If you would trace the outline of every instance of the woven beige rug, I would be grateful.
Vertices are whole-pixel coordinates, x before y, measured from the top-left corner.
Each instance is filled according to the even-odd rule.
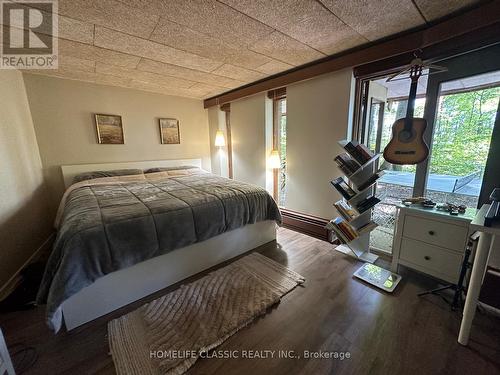
[[[260,315],[264,314],[269,307],[279,302],[281,297],[303,282],[303,277],[266,257],[254,252],[228,265],[149,303],[130,313],[108,323],[109,343],[117,374],[183,374],[199,359],[199,352],[204,353],[216,347]]]

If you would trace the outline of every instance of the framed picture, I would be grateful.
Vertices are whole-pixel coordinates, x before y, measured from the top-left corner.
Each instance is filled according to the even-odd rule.
[[[99,144],[124,144],[124,137],[122,124],[122,120],[121,116],[116,115],[100,114],[95,114],[95,118],[97,135],[97,139]]]
[[[160,118],[159,121],[160,136],[162,144],[180,144],[180,139],[179,122],[177,119],[167,118]]]

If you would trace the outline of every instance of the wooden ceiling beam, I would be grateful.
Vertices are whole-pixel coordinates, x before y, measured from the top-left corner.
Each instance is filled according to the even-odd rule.
[[[204,107],[207,108],[229,102],[265,91],[282,87],[301,81],[313,78],[319,75],[386,59],[392,57],[411,53],[417,50],[441,44],[467,34],[476,32],[484,27],[497,28],[500,23],[500,1],[492,1],[454,17],[433,25],[386,40],[369,44],[344,53],[331,56],[278,74],[253,83],[204,100]],[[492,36],[496,43],[500,42],[500,33]],[[491,35],[487,42],[491,44]],[[456,47],[456,41],[452,44]]]

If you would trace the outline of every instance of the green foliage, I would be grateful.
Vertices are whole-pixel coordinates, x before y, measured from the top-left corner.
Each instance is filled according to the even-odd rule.
[[[460,176],[464,176],[477,171],[483,172],[488,152],[500,94],[500,87],[441,96],[439,101],[437,118],[435,123],[430,166],[430,173]],[[406,108],[406,101],[398,101],[386,106],[384,114],[384,124],[381,139],[381,151],[386,146],[391,137],[392,124],[397,119],[405,116]],[[425,99],[416,99],[415,117],[423,117]],[[396,166],[399,170],[410,172],[416,172],[416,165]]]
[[[483,171],[486,162],[500,94],[500,87],[448,95],[440,97],[438,116],[434,129],[430,173],[463,176],[478,171]]]

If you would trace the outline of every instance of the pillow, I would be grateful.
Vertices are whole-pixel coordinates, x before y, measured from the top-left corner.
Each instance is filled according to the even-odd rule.
[[[99,171],[87,172],[76,175],[73,180],[73,183],[75,183],[86,180],[107,177],[123,176],[130,175],[140,175],[144,172],[140,169],[120,169],[122,170]]]
[[[176,167],[161,167],[151,168],[144,171],[144,173],[151,173],[164,172],[180,170],[186,170],[199,169],[198,167],[192,166],[180,166]]]

